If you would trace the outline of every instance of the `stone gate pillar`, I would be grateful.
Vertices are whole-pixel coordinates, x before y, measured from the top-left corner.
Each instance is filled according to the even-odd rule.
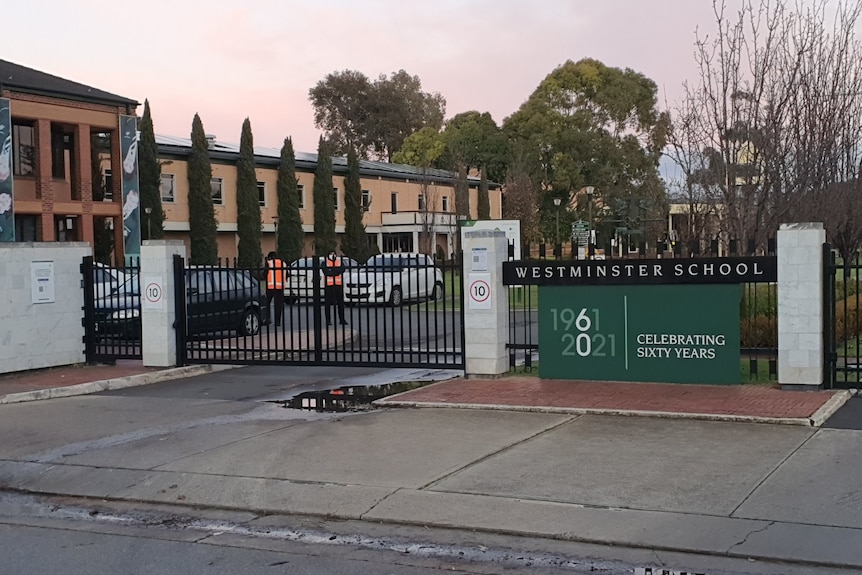
[[[509,333],[508,289],[504,286],[502,265],[508,258],[508,242],[504,231],[470,231],[463,234],[463,278],[464,293],[465,373],[467,377],[496,377],[508,373],[508,358],[505,347]]]
[[[143,362],[145,366],[160,367],[177,366],[176,334],[174,324],[176,320],[175,303],[175,287],[173,267],[174,255],[186,256],[185,244],[179,240],[150,240],[142,242],[140,262],[140,289]]]
[[[825,230],[821,223],[782,224],[777,235],[778,284],[777,289],[778,311],[778,379],[783,389],[817,389],[823,384],[824,364],[823,302],[824,288],[823,246],[826,240]]]

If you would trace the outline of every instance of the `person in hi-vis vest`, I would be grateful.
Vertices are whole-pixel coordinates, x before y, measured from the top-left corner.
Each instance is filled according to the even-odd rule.
[[[275,327],[279,327],[281,325],[284,312],[284,290],[286,286],[288,271],[284,261],[277,257],[276,252],[272,251],[267,256],[266,263],[267,299],[267,306],[273,310]],[[275,301],[275,306],[273,307],[273,301]]]
[[[336,306],[339,320],[341,325],[347,325],[345,318],[345,311],[343,285],[343,268],[341,258],[337,256],[334,249],[329,254],[325,261],[324,267],[325,285],[325,317],[327,326],[331,326],[331,310],[332,306]]]

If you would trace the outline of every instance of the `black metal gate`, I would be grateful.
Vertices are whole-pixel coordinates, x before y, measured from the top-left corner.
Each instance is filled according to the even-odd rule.
[[[140,311],[139,266],[136,260],[123,267],[110,266],[95,262],[92,256],[84,257],[80,269],[82,274],[84,323],[85,333],[84,338],[85,356],[88,363],[112,363],[119,359],[142,359]]]
[[[862,342],[859,337],[862,330],[860,314],[860,291],[862,291],[862,264],[859,252],[846,259],[840,257],[827,243],[824,247],[825,276],[824,287],[824,380],[824,388],[858,388],[862,378]]]
[[[345,302],[343,324],[338,316],[337,306],[330,306],[331,326],[327,324],[323,263],[320,258],[306,258],[308,267],[288,266],[289,277],[284,290],[285,304],[281,321],[277,322],[278,298],[267,296],[267,268],[240,268],[228,265],[210,266],[187,266],[182,258],[176,258],[174,264],[177,310],[177,344],[179,364],[297,364],[464,369],[464,337],[461,262],[436,263],[421,254],[378,255],[375,262],[344,270],[343,285]]]

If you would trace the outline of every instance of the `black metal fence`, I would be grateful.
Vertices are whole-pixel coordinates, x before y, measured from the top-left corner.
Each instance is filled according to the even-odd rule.
[[[740,316],[741,368],[743,381],[777,381],[778,332],[777,321],[777,284],[773,282],[741,283]],[[510,371],[519,368],[531,371],[539,354],[538,331],[538,307],[539,301],[537,285],[509,285],[509,336],[506,347],[509,351]],[[769,238],[763,250],[753,241],[732,240],[722,247],[715,239],[702,251],[700,242],[677,242],[648,251],[641,244],[635,251],[624,251],[622,256],[608,252],[593,255],[593,259],[603,259],[704,258],[743,257],[759,255],[775,256],[775,238]],[[577,257],[577,243],[571,243],[572,251],[563,250],[561,244],[525,244],[521,247],[522,261],[560,259],[569,262]],[[514,245],[509,245],[509,260],[514,260]]]
[[[775,253],[775,238],[771,237],[766,240],[766,245],[760,245],[754,240],[730,240],[724,243],[716,239],[705,241],[701,240],[681,241],[660,241],[649,244],[641,241],[621,241],[617,243],[609,243],[600,247],[596,245],[582,245],[575,241],[555,244],[539,243],[524,243],[521,247],[522,260],[537,260],[554,259],[573,260],[583,256],[592,259],[626,259],[668,257],[728,257],[762,255],[771,255]],[[514,249],[510,244],[510,258]]]
[[[422,254],[383,254],[363,265],[344,267],[340,287],[327,287],[327,267],[321,258],[305,258],[288,266],[282,306],[277,288],[268,290],[268,267],[240,268],[228,265],[212,266],[186,266],[181,258],[175,260],[174,272],[177,289],[177,342],[181,363],[234,364],[301,364],[464,369],[464,342],[461,263],[457,262],[436,263]]]
[[[858,388],[862,378],[862,342],[859,337],[862,332],[860,297],[862,289],[862,262],[858,253],[847,259],[840,258],[827,243],[824,247],[825,265],[824,298],[824,387],[828,389],[835,388]]]
[[[84,338],[85,356],[88,363],[112,363],[119,359],[142,359],[140,319],[141,305],[140,299],[139,260],[133,260],[125,266],[119,267],[96,263],[92,256],[84,258],[80,268],[82,274],[84,323],[85,333]]]

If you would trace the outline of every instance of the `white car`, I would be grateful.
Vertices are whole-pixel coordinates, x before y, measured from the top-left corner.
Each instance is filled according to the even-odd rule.
[[[351,271],[344,276],[344,301],[349,304],[365,303],[370,304],[386,304],[399,307],[403,301],[427,299],[431,300],[443,298],[444,285],[442,272],[434,264],[433,260],[425,254],[413,253],[384,253],[369,258],[364,267]]]
[[[118,290],[125,283],[129,276],[125,269],[113,267],[97,262],[93,264],[94,287],[95,297],[104,297],[109,295]]]
[[[289,274],[285,289],[285,297],[287,302],[292,303],[300,299],[312,299],[314,295],[313,273],[314,257],[305,257],[291,263],[288,270]],[[346,268],[345,272],[349,269],[358,268],[360,264],[351,258],[342,256],[341,259],[342,266]],[[322,298],[325,285],[325,278],[322,271],[325,265],[324,258],[319,256],[320,280],[320,285],[319,289]]]

